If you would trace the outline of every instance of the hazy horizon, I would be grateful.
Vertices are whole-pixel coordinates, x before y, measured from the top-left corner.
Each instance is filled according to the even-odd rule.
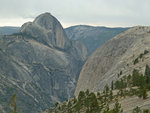
[[[87,26],[98,27],[102,27],[115,28],[122,28],[135,27],[133,26],[109,26],[101,25],[87,24],[73,24],[63,25],[62,23],[60,24],[64,27],[62,28],[67,28],[75,26],[77,26],[81,25],[82,27],[82,25]],[[1,27],[21,27],[24,23],[23,24],[19,26],[18,24],[18,26],[12,25],[8,25],[0,26]],[[140,25],[135,25],[138,26],[142,26]],[[27,22],[29,22],[28,20]],[[26,22],[25,21],[25,23],[26,23]]]
[[[125,0],[127,1],[119,0],[92,0],[94,1],[88,0],[75,0],[77,1],[71,0],[63,0],[61,1],[57,0],[53,1],[49,0],[37,0],[39,1],[33,0],[28,0],[24,1],[16,0],[10,1],[6,0],[4,1],[0,0],[0,8],[1,6],[0,15],[0,26],[20,26],[26,22],[31,21],[33,21],[34,18],[40,14],[45,12],[49,12],[59,20],[64,28],[71,26],[78,25],[89,25],[96,26],[117,27],[128,27],[140,25],[145,26],[149,26],[150,24],[150,17],[149,13],[150,9],[150,1],[148,0],[140,1],[142,0]]]

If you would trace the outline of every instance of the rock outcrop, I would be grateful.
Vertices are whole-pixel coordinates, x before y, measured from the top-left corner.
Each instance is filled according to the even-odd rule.
[[[122,32],[128,29],[129,28],[114,28],[102,27],[98,26],[96,27],[84,25],[76,25],[78,26],[74,26],[66,28],[65,30],[69,39],[74,40],[76,40],[82,43],[87,47],[89,51],[89,55],[93,53],[97,48],[106,42],[110,39]]]
[[[118,35],[112,39],[107,42],[95,51],[86,62],[83,67],[79,77],[78,83],[76,88],[75,95],[77,96],[78,94],[81,90],[86,91],[84,90],[89,89],[91,91],[101,91],[106,84],[111,85],[109,84],[113,81],[111,80],[116,80],[125,75],[132,73],[133,69],[137,69],[142,71],[140,72],[143,73],[145,68],[146,64],[150,64],[149,62],[150,60],[150,27],[138,26],[130,29]],[[119,75],[121,76],[119,78],[118,74]]]
[[[62,49],[67,49],[71,46],[70,45],[68,38],[66,38],[66,34],[63,29],[61,25],[57,19],[48,13],[47,13],[39,15],[33,22],[31,22],[25,23],[21,28],[20,32],[23,33],[27,34],[28,36],[28,34],[35,38],[35,40],[40,42],[48,46]],[[49,38],[50,37],[52,38]]]
[[[63,101],[73,96],[77,81],[79,73],[83,64],[87,57],[87,50],[85,46],[78,42],[74,41],[70,41],[67,37],[61,25],[55,17],[48,13],[45,13],[40,15],[32,22],[25,23],[21,28],[19,33],[9,36],[1,36],[0,39],[0,101],[0,112],[4,113],[9,111],[8,106],[8,101],[13,94],[16,93],[18,97],[17,100],[17,105],[20,113],[39,113],[47,108],[55,104],[56,102]]]

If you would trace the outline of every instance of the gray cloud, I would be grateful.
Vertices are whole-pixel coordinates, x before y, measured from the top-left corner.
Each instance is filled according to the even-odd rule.
[[[45,12],[49,12],[53,14],[59,20],[65,25],[82,24],[104,25],[107,26],[124,26],[145,25],[150,25],[150,14],[149,16],[150,8],[150,1],[148,0],[0,0],[0,26],[9,23],[13,20],[12,26],[13,25],[14,25],[16,19],[16,25],[20,24],[24,24],[20,22],[23,22],[27,20],[31,20],[41,13]],[[18,19],[20,18],[23,20],[19,22],[21,23],[17,23],[17,19]]]

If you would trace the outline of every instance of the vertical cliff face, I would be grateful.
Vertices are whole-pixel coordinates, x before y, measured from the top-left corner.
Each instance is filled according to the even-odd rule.
[[[79,91],[88,89],[92,91],[97,91],[102,90],[105,85],[107,84],[109,85],[112,81],[113,80],[117,80],[118,78],[118,74],[123,73],[119,76],[121,77],[132,73],[133,69],[138,69],[142,71],[142,74],[145,68],[146,64],[149,64],[150,56],[149,52],[146,54],[144,54],[144,51],[150,51],[150,27],[146,27],[138,26],[130,29],[118,35],[114,38],[107,42],[102,46],[95,51],[86,62],[84,65],[80,74],[77,86],[75,93],[75,95],[78,95]],[[138,62],[139,63],[134,63],[137,58],[138,58]],[[142,58],[139,58],[141,56],[142,54]]]
[[[32,22],[29,22],[24,24],[21,28],[20,32],[23,33],[29,34],[30,35],[35,38],[35,40],[39,41],[51,47],[57,47],[62,49],[66,49],[70,47],[70,43],[68,39],[67,37],[66,39],[66,34],[63,29],[61,25],[57,19],[50,14],[49,13],[45,13],[40,15]]]
[[[25,23],[21,28],[19,33],[9,36],[1,36],[0,39],[0,97],[3,97],[0,102],[0,111],[5,112],[9,111],[7,106],[9,98],[15,93],[16,93],[18,97],[17,102],[21,113],[39,113],[44,110],[50,106],[54,105],[55,102],[62,101],[73,96],[73,95],[80,70],[87,56],[87,50],[85,46],[80,43],[76,42],[69,41],[61,25],[55,17],[48,13],[45,13],[40,15],[32,22]]]

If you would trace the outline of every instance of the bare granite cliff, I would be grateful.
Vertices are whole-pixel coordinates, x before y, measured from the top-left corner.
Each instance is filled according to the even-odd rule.
[[[93,53],[88,59],[84,65],[81,71],[77,85],[75,93],[76,97],[80,91],[88,89],[91,91],[101,91],[106,84],[110,85],[111,82],[120,78],[125,75],[131,74],[134,68],[135,69],[141,70],[141,73],[144,73],[144,71],[146,64],[150,64],[150,27],[140,26],[136,26],[118,35],[104,44]]]
[[[57,19],[50,14],[49,13],[45,13],[40,15],[32,22],[28,22],[24,24],[21,28],[20,32],[23,33],[29,34],[30,35],[35,38],[35,40],[45,44],[46,45],[50,46],[51,47],[57,47],[62,49],[66,49],[70,47],[70,44],[68,38],[66,38],[66,34],[63,29],[61,25]]]
[[[49,13],[45,13],[40,15],[32,22],[25,23],[21,28],[19,33],[7,36],[0,36],[0,113],[8,113],[9,109],[7,105],[10,98],[13,94],[17,94],[17,104],[19,113],[39,113],[53,105],[54,103],[63,101],[73,96],[78,77],[81,68],[87,57],[87,50],[85,46],[78,42],[74,41],[70,41],[67,37],[61,25],[58,20]]]

